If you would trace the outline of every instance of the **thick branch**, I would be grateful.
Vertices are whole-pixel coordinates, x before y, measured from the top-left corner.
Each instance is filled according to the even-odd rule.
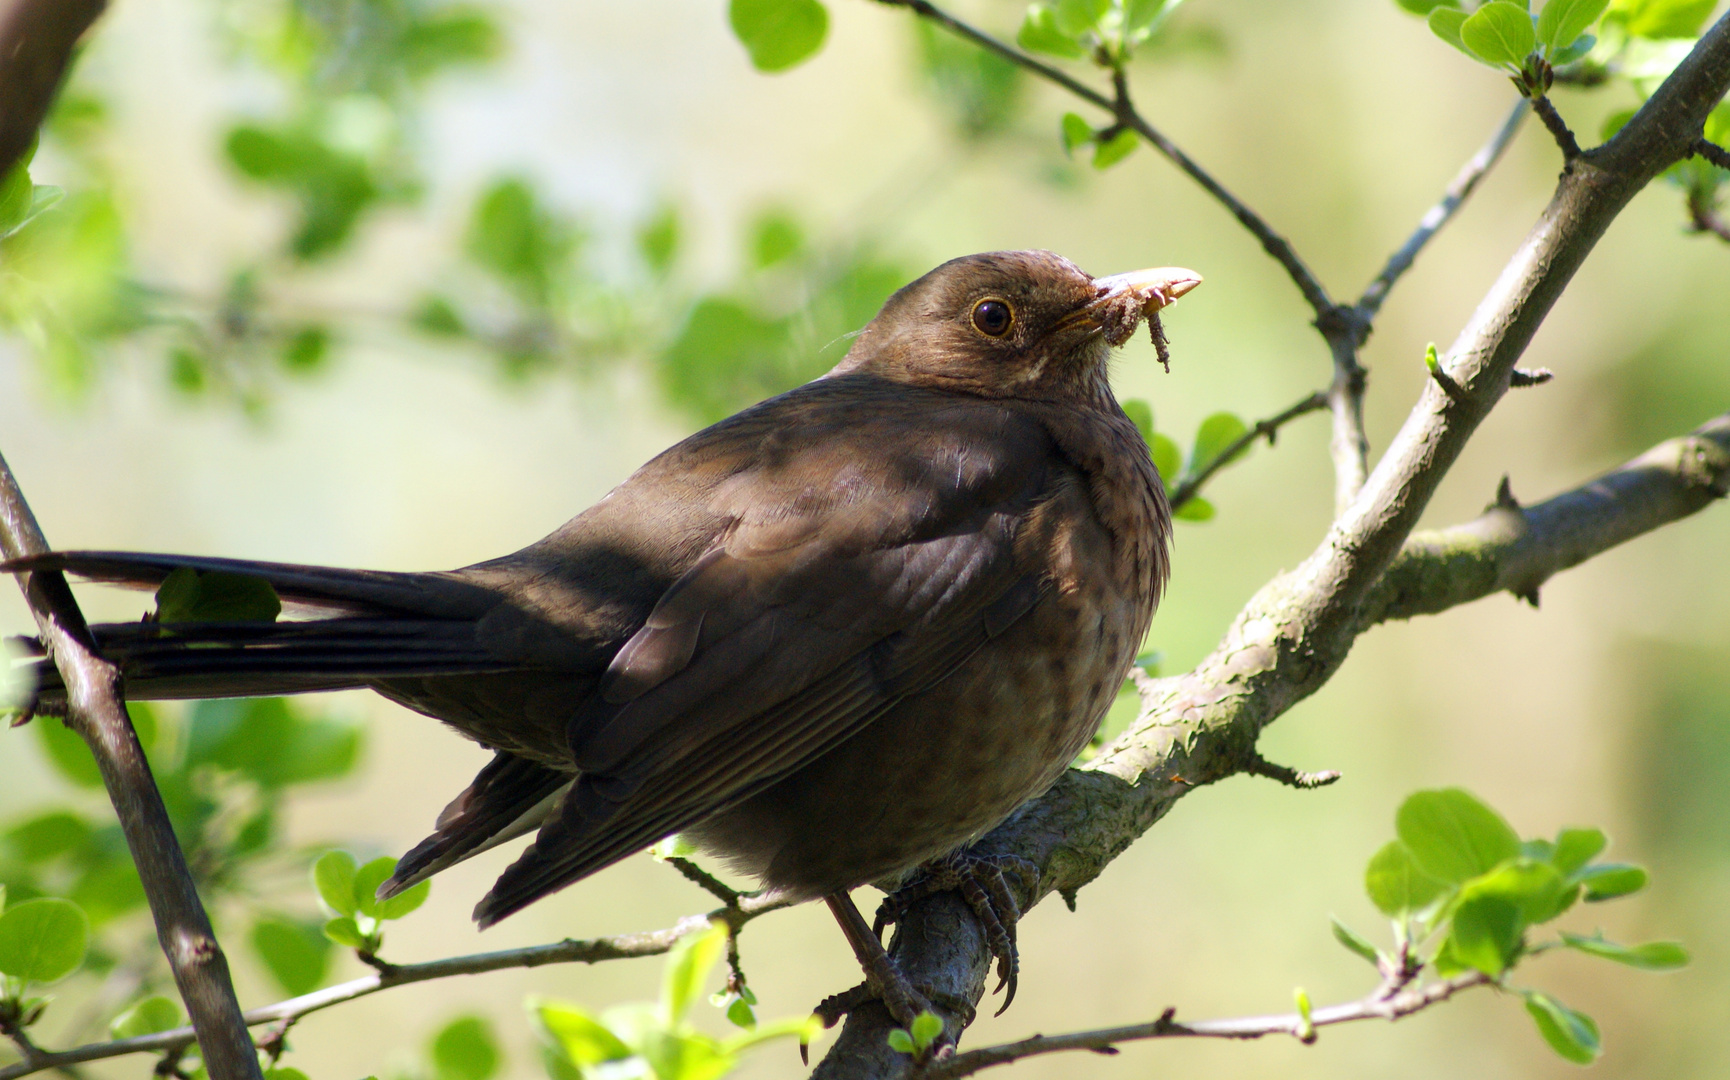
[[[266,1024],[290,1025],[315,1012],[388,989],[436,979],[560,963],[589,963],[666,954],[679,939],[703,930],[719,919],[728,922],[735,934],[748,920],[786,905],[760,902],[749,896],[735,896],[740,902],[704,915],[687,916],[671,927],[656,931],[585,940],[567,940],[551,944],[443,959],[419,964],[388,965],[375,973],[244,1013],[244,1023],[250,1026]],[[25,1061],[0,1069],[0,1080],[13,1080],[43,1070],[138,1053],[165,1053],[185,1049],[196,1040],[194,1028],[184,1027],[145,1036],[87,1045],[60,1052],[41,1051]]]
[[[1666,167],[1690,153],[1707,114],[1730,87],[1730,15],[1721,19],[1615,139],[1570,163],[1545,211],[1456,342],[1444,366],[1452,394],[1430,379],[1405,425],[1359,495],[1304,564],[1266,585],[1243,609],[1216,650],[1190,673],[1156,682],[1140,719],[1082,770],[1073,770],[974,847],[980,855],[1012,854],[1042,867],[1041,881],[1025,908],[1055,889],[1070,897],[1189,791],[1245,769],[1263,728],[1325,683],[1344,661],[1383,580],[1435,489],[1477,426],[1507,389],[1513,365],[1587,253],[1632,196]],[[989,956],[983,934],[960,900],[945,893],[915,904],[900,924],[892,947],[898,963],[916,984],[979,1001]],[[817,1075],[854,1078],[903,1075],[906,1065],[883,1042],[889,1025],[879,1009],[855,1012]],[[1607,500],[1601,514],[1629,521],[1629,526],[1597,530],[1598,541],[1608,545],[1663,522],[1650,511],[1636,473],[1624,483],[1591,485]],[[1595,552],[1581,541],[1566,556],[1574,562]],[[1660,469],[1651,482],[1672,484]]]
[[[4,176],[29,148],[54,99],[70,63],[73,47],[105,8],[104,0],[13,0],[0,15],[0,176]]]
[[[67,694],[67,723],[85,739],[94,755],[146,893],[160,944],[193,1024],[210,1075],[218,1080],[261,1076],[258,1061],[243,1024],[227,966],[125,707],[117,669],[98,655],[82,615],[62,574],[37,572],[20,575],[20,583],[37,622],[41,638],[58,669]],[[8,560],[48,552],[48,546],[4,459],[0,459],[0,550]]]

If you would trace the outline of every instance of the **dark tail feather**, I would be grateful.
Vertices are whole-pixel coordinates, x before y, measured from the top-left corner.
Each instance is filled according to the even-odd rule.
[[[63,571],[85,579],[130,588],[154,590],[176,569],[186,568],[252,576],[268,581],[287,605],[311,607],[322,612],[362,615],[404,615],[451,619],[477,618],[498,603],[499,595],[448,573],[407,573],[345,569],[220,558],[103,551],[54,552],[0,563],[0,572]]]
[[[473,782],[437,818],[435,832],[398,860],[395,874],[378,888],[380,899],[391,897],[450,866],[538,828],[549,815],[556,814],[558,803],[573,777],[501,751],[477,776]]]

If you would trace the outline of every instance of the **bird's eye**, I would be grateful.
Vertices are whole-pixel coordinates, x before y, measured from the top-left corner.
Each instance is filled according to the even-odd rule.
[[[1013,313],[1008,303],[998,299],[985,299],[976,304],[972,311],[972,323],[979,332],[991,337],[1000,337],[1008,332],[1014,321]]]

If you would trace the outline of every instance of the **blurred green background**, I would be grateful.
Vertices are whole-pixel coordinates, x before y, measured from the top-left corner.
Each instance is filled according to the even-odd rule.
[[[1168,315],[1173,373],[1162,375],[1144,338],[1126,347],[1113,374],[1120,396],[1150,399],[1161,430],[1184,435],[1212,411],[1268,416],[1328,381],[1328,354],[1290,282],[1228,214],[1147,147],[1104,174],[1062,155],[1057,120],[1076,104],[1034,83],[970,105],[929,72],[933,46],[904,11],[836,0],[823,53],[784,75],[754,72],[716,0],[513,0],[490,7],[498,39],[444,37],[451,69],[379,89],[258,46],[257,4],[121,0],[96,28],[74,88],[99,108],[64,116],[35,163],[35,180],[113,199],[77,219],[93,238],[65,274],[86,283],[124,261],[133,293],[63,288],[48,321],[7,316],[17,333],[0,345],[0,445],[56,547],[153,550],[395,569],[451,568],[534,541],[704,420],[829,365],[887,290],[948,257],[993,248],[1050,247],[1097,275],[1168,263],[1200,270],[1207,282]],[[1286,1011],[1299,985],[1320,1005],[1367,992],[1370,972],[1329,938],[1329,914],[1387,940],[1360,887],[1363,862],[1391,833],[1393,808],[1413,788],[1461,784],[1501,809],[1524,836],[1592,823],[1612,833],[1611,856],[1648,864],[1655,884],[1632,902],[1574,913],[1569,928],[1685,942],[1695,964],[1659,977],[1555,955],[1520,972],[1600,1021],[1603,1078],[1723,1076],[1730,1034],[1730,511],[1714,508],[1553,579],[1536,611],[1506,596],[1366,636],[1335,680],[1272,727],[1262,746],[1271,760],[1346,777],[1310,794],[1243,777],[1195,794],[1080,895],[1078,914],[1046,903],[1022,924],[1022,988],[1013,1009],[970,1030],[968,1044],[1148,1019],[1175,1005],[1182,1019]],[[1388,0],[1192,0],[1131,75],[1142,111],[1287,236],[1339,298],[1354,297],[1515,100],[1507,80],[1444,47]],[[1522,500],[1542,499],[1730,407],[1730,246],[1689,233],[1677,190],[1655,184],[1617,220],[1540,333],[1522,366],[1554,369],[1554,383],[1507,397],[1454,469],[1425,520],[1438,526],[1475,516],[1505,473]],[[1017,1076],[1561,1076],[1573,1069],[1543,1046],[1517,1002],[1481,990],[1408,1022],[1327,1030],[1317,1045],[1146,1043],[1112,1058],[1051,1057],[1018,1064]],[[1324,416],[1315,415],[1213,482],[1214,521],[1178,526],[1173,581],[1149,640],[1174,672],[1204,656],[1250,592],[1316,544],[1333,506]],[[1365,351],[1371,445],[1384,447],[1422,384],[1424,344],[1450,342],[1546,201],[1560,155],[1529,122],[1503,163],[1393,294]],[[317,1080],[403,1071],[444,1018],[476,1011],[499,1025],[511,1076],[541,1075],[520,1003],[532,991],[596,1006],[654,996],[661,964],[654,960],[507,972],[395,990],[302,1022],[287,1061]],[[350,779],[307,789],[283,811],[290,841],[396,855],[416,841],[486,755],[433,723],[364,694],[312,700],[314,714],[365,720],[365,756]],[[494,851],[437,878],[428,905],[388,931],[385,956],[401,961],[664,926],[709,900],[667,867],[636,857],[479,936],[466,912],[512,855]],[[346,224],[313,214],[343,169],[271,186],[270,146],[235,149],[236,125],[291,133],[307,86],[342,76],[363,90],[323,123],[372,156],[365,216]],[[826,911],[809,906],[760,920],[743,935],[744,961],[766,1017],[802,1012],[858,975]],[[69,798],[26,729],[0,734],[0,823]],[[1585,143],[1634,96],[1614,87],[1553,95]],[[53,1046],[94,980],[72,981],[38,1033]],[[283,996],[235,940],[245,1004]],[[147,599],[86,590],[92,617],[137,618]],[[956,8],[1009,35],[1022,6],[983,0]],[[775,1046],[740,1075],[799,1076],[794,1050]],[[17,594],[0,590],[0,631],[31,626]],[[314,902],[295,877],[271,902],[310,915]],[[141,1057],[89,1067],[91,1076],[142,1076]],[[367,93],[393,106],[412,96],[406,124],[364,108]],[[704,352],[712,340],[745,358],[731,367]],[[364,970],[342,957],[331,979]]]

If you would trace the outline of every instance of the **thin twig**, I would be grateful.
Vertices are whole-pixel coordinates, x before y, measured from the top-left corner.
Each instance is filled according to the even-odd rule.
[[[1260,241],[1267,253],[1282,265],[1318,316],[1333,305],[1324,288],[1287,242],[1258,215],[1135,111],[1122,87],[1122,70],[1115,71],[1116,100],[937,7],[928,0],[879,0],[888,5],[908,8],[918,15],[1059,86],[1087,102],[1111,113],[1117,122],[1136,131],[1219,201]]]
[[[1099,1053],[1113,1053],[1118,1043],[1161,1038],[1217,1038],[1243,1040],[1285,1034],[1304,1040],[1312,1039],[1315,1028],[1374,1019],[1393,1021],[1437,1005],[1466,989],[1493,984],[1493,979],[1477,971],[1387,995],[1384,987],[1357,1001],[1313,1010],[1307,1020],[1297,1013],[1186,1023],[1176,1022],[1174,1009],[1149,1023],[1051,1036],[1037,1035],[1027,1039],[971,1051],[929,1064],[913,1074],[921,1080],[955,1080],[990,1068],[1049,1053],[1084,1050]]]
[[[1265,437],[1270,446],[1274,444],[1278,430],[1287,423],[1303,415],[1327,408],[1328,400],[1324,392],[1318,391],[1307,396],[1275,416],[1261,420],[1217,454],[1197,473],[1184,477],[1171,493],[1169,499],[1170,507],[1175,510],[1192,500],[1212,477],[1258,439]]]
[[[1693,144],[1692,151],[1694,155],[1700,157],[1719,168],[1730,170],[1730,151],[1704,138],[1700,138]]]
[[[67,695],[67,723],[84,738],[93,753],[143,885],[160,944],[193,1023],[207,1067],[215,1080],[243,1080],[262,1076],[243,1022],[226,963],[122,698],[119,671],[98,654],[82,614],[63,575],[55,571],[19,574],[19,582],[39,628],[40,637],[58,670]],[[0,457],[0,551],[8,560],[45,553],[50,549],[5,460]]]
[[[664,930],[592,939],[567,940],[551,944],[443,959],[424,963],[391,965],[385,970],[244,1013],[244,1025],[290,1025],[315,1012],[391,988],[448,977],[560,963],[591,963],[664,954],[681,938],[706,928],[718,919],[738,925],[788,905],[784,902],[765,902],[744,894],[738,904],[706,914],[688,916]],[[59,1052],[37,1050],[34,1057],[0,1069],[0,1080],[13,1080],[45,1069],[139,1053],[173,1052],[191,1045],[197,1037],[189,1026],[135,1038],[90,1044]]]
[[[1551,134],[1561,149],[1566,163],[1571,163],[1581,155],[1582,151],[1574,135],[1547,96],[1540,94],[1530,99],[1532,107]]]
[[[1430,240],[1452,217],[1502,155],[1530,110],[1530,103],[1522,97],[1516,103],[1498,130],[1460,169],[1439,200],[1424,214],[1417,227],[1400,249],[1393,254],[1380,274],[1365,290],[1356,307],[1366,320],[1374,320],[1393,285],[1413,264],[1417,255]]]

